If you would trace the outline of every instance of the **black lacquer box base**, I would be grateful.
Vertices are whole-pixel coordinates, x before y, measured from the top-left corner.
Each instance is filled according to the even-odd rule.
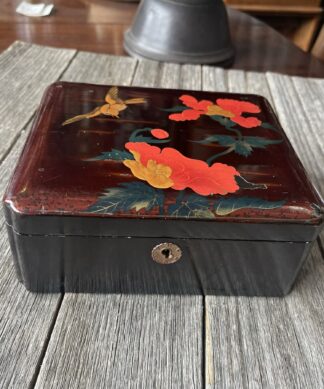
[[[267,296],[282,296],[289,292],[295,280],[297,273],[304,261],[309,250],[310,243],[237,241],[224,240],[182,239],[166,239],[181,248],[183,252],[181,260],[173,265],[161,266],[152,261],[151,254],[152,249],[165,240],[159,238],[121,238],[65,236],[33,236],[13,234],[12,229],[8,228],[11,238],[21,257],[28,258],[28,264],[22,263],[18,266],[20,277],[28,290],[36,292],[86,292],[150,294],[183,294]]]

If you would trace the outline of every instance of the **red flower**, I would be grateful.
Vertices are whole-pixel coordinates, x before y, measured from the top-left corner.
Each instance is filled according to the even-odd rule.
[[[259,126],[262,122],[258,118],[254,117],[243,117],[241,113],[259,113],[261,112],[260,108],[256,105],[250,102],[230,99],[217,99],[216,103],[218,106],[227,111],[230,111],[234,116],[230,118],[234,122],[245,128],[251,128]]]
[[[260,113],[261,111],[258,106],[250,102],[231,99],[217,99],[215,105],[211,101],[205,100],[199,101],[193,97],[188,95],[184,95],[180,97],[180,99],[186,107],[191,108],[184,110],[180,113],[171,114],[169,117],[171,120],[178,121],[197,120],[202,115],[215,116],[221,116],[226,117],[244,128],[251,128],[259,126],[262,122],[256,117],[245,117],[241,115],[244,113]]]
[[[235,192],[240,188],[236,182],[235,177],[240,175],[238,171],[233,167],[220,163],[214,163],[211,167],[204,161],[188,158],[175,149],[167,147],[161,150],[159,147],[153,146],[143,142],[128,142],[125,146],[134,156],[136,160],[130,160],[124,161],[125,166],[129,167],[135,176],[148,182],[155,187],[166,188],[171,187],[176,190],[182,190],[188,187],[200,195],[206,195],[219,194],[224,195]]]
[[[153,129],[150,131],[152,135],[153,136],[158,139],[165,139],[169,137],[169,133],[166,131],[162,129]]]
[[[201,115],[206,114],[208,107],[209,106],[213,104],[211,101],[205,100],[200,101],[200,102],[195,98],[191,96],[187,95],[183,95],[179,98],[183,103],[184,105],[192,109],[186,109],[182,112],[180,113],[170,114],[169,119],[176,121],[181,121],[194,120],[198,119]]]

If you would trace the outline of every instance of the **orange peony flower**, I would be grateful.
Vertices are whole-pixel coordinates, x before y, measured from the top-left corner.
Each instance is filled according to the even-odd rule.
[[[244,113],[260,113],[261,111],[258,106],[250,102],[231,99],[217,99],[216,104],[214,104],[210,101],[206,100],[199,101],[193,97],[188,95],[184,95],[179,98],[187,108],[189,108],[180,113],[170,114],[169,119],[176,121],[182,121],[197,120],[202,115],[214,116],[215,115],[230,118],[232,121],[245,128],[251,128],[259,126],[262,122],[256,117],[245,117],[241,115]]]
[[[217,99],[216,103],[220,107],[225,110],[230,111],[233,115],[231,118],[232,121],[238,124],[243,127],[247,128],[251,128],[259,126],[262,122],[258,118],[254,117],[243,117],[241,113],[260,113],[261,111],[259,107],[251,102],[241,101],[230,99]]]
[[[212,102],[207,100],[203,100],[199,102],[198,101],[197,99],[191,96],[187,95],[184,95],[179,98],[183,103],[183,104],[192,109],[187,109],[180,113],[170,114],[169,119],[176,121],[181,121],[194,120],[198,119],[201,115],[206,114],[208,107],[209,106],[213,104]]]
[[[124,165],[128,167],[137,178],[144,180],[154,187],[159,188],[172,188],[176,190],[182,190],[186,188],[190,188],[195,192],[201,195],[206,195],[219,194],[224,195],[235,192],[240,188],[236,182],[235,177],[240,175],[238,171],[233,167],[220,163],[214,163],[211,167],[204,161],[188,158],[175,149],[167,147],[161,150],[159,147],[153,146],[143,142],[128,142],[125,146],[134,156],[135,160],[125,160]]]
[[[160,164],[153,160],[149,160],[146,166],[141,163],[140,157],[141,157],[139,153],[135,151],[131,151],[135,159],[136,160],[126,160],[123,162],[132,172],[134,176],[149,183],[152,187],[163,189],[170,188],[174,183],[170,178],[172,171],[170,167],[166,165]]]

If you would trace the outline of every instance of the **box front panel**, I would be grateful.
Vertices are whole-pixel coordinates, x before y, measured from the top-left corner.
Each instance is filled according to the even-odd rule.
[[[288,293],[309,250],[310,243],[237,241],[223,240],[136,238],[117,238],[45,236],[30,236],[14,234],[17,255],[23,281],[29,290],[43,292],[78,292],[188,294],[207,294],[265,296],[280,296]],[[162,264],[154,261],[154,248],[162,243],[173,243],[179,249],[180,259],[176,258],[174,263]],[[169,254],[165,251],[157,255]],[[159,246],[155,251],[161,250]]]

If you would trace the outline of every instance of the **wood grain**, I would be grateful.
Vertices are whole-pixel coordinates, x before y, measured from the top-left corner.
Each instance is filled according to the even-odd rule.
[[[0,114],[1,118],[0,127],[0,161],[11,146],[20,130],[27,124],[31,116],[36,109],[38,105],[46,87],[51,83],[57,80],[75,54],[75,50],[61,50],[33,45],[24,45],[17,43],[14,47],[5,52],[0,65],[2,70],[0,74],[0,88],[1,92],[0,107]],[[11,60],[4,59],[9,56],[12,51]]]
[[[28,293],[22,284],[18,282],[15,273],[5,227],[3,213],[1,208],[0,219],[0,387],[5,388],[27,388],[33,380],[35,372],[39,363],[50,328],[60,303],[61,295],[45,295]],[[5,187],[25,141],[29,129],[25,129],[21,134],[14,147],[1,164],[0,175],[0,194],[2,198]],[[17,134],[20,128],[16,127]]]
[[[22,284],[18,283],[13,266],[5,227],[2,209],[0,214],[0,339],[0,386],[4,388],[24,388],[29,386],[33,381],[52,323],[60,304],[61,295],[45,295],[28,293]],[[75,52],[70,50],[58,50],[17,42],[0,56],[0,86],[1,90],[0,111],[2,119],[0,126],[0,159],[1,163],[0,176],[0,194],[2,198],[5,187],[25,141],[30,126],[28,125],[47,85],[58,78],[73,56]],[[36,72],[34,66],[36,62],[38,67]]]
[[[323,96],[324,80],[307,80],[269,73],[267,77],[269,84],[271,93],[273,97],[280,121],[296,151],[302,161],[312,180],[322,195],[324,195],[324,173],[323,169],[324,155],[323,151],[324,145],[324,128],[322,125],[324,118],[324,103]]]

